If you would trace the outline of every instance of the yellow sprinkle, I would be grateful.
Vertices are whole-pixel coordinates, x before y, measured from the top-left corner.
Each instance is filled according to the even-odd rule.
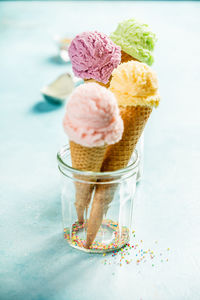
[[[106,253],[104,253],[103,256],[106,256]]]
[[[171,250],[169,249],[171,248],[167,248],[167,251]]]

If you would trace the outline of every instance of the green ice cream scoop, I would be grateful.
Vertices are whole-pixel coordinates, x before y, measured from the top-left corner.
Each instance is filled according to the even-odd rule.
[[[123,51],[141,62],[146,63],[151,66],[154,60],[152,52],[154,49],[155,43],[157,39],[155,34],[151,30],[147,24],[141,23],[134,19],[130,19],[124,21],[119,24],[116,30],[112,33],[110,37],[113,41],[115,43],[120,46]]]

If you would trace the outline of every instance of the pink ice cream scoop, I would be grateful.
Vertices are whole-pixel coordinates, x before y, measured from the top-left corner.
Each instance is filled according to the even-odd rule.
[[[93,79],[97,81],[101,82],[105,84],[108,82],[112,72],[121,62],[121,50],[120,46],[115,45],[113,41],[108,37],[105,34],[96,31],[92,32],[84,32],[76,36],[72,41],[69,47],[68,51],[70,59],[72,64],[72,68],[75,75],[84,79]]]
[[[96,83],[86,83],[88,84],[83,84],[76,88],[71,95],[67,105],[66,113],[64,117],[63,124],[64,129],[69,138],[69,140],[86,147],[98,147],[107,144],[113,144],[117,142],[121,139],[123,131],[123,122],[120,115],[115,96],[112,92]]]

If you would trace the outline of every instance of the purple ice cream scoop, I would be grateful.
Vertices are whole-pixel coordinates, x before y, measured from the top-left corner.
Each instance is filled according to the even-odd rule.
[[[113,70],[120,64],[121,60],[121,50],[120,46],[115,45],[113,41],[108,37],[105,34],[96,31],[92,32],[84,32],[76,36],[72,41],[70,45],[68,50],[70,59],[72,64],[72,68],[75,76],[79,77],[83,79],[93,79],[97,81],[101,82],[105,84],[108,82]]]

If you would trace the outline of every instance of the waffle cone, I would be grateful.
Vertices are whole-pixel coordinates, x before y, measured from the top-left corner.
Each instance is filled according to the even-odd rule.
[[[106,84],[103,83],[95,80],[93,79],[84,79],[84,81],[85,83],[94,82],[104,87],[109,88],[112,77],[113,76],[111,76],[108,83]]]
[[[124,130],[122,138],[119,142],[113,145],[108,146],[106,152],[101,171],[113,171],[121,169],[127,166],[132,154],[141,135],[143,131],[147,121],[152,111],[152,108],[147,106],[130,106],[124,107],[120,107],[120,114],[123,120],[124,124]]]
[[[75,143],[71,141],[70,146],[72,165],[73,168],[83,171],[88,171],[99,172],[101,168],[105,153],[106,149],[106,146],[98,147],[85,147]],[[80,223],[84,222],[84,215],[85,209],[87,209],[91,199],[92,193],[95,184],[83,183],[75,180],[76,196],[75,206],[77,212],[78,220]],[[94,181],[94,178],[90,177],[84,178],[80,175],[75,175],[76,179],[80,180],[89,181]]]
[[[124,63],[129,61],[136,60],[136,61],[138,60],[134,58],[122,50],[121,51],[121,63]]]
[[[124,130],[122,138],[119,142],[113,145],[108,146],[106,152],[104,160],[102,165],[101,172],[110,171],[115,171],[126,167],[130,159],[138,141],[144,129],[146,123],[152,111],[152,108],[147,106],[129,106],[125,107],[120,107],[120,113],[124,123]],[[88,249],[93,242],[95,238],[103,219],[103,215],[106,214],[118,186],[117,184],[105,184],[107,183],[97,185],[93,201],[90,215],[88,223],[87,236],[86,246]]]

